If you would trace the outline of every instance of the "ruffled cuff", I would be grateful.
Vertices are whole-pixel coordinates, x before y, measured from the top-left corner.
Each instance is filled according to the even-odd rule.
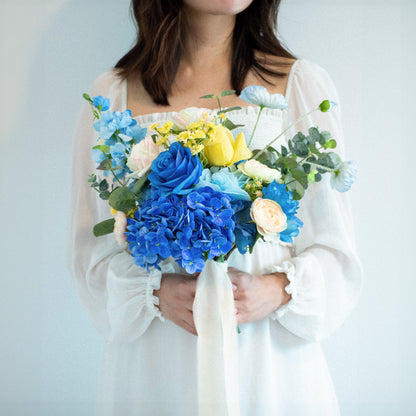
[[[155,317],[159,318],[162,322],[166,320],[161,313],[160,309],[158,308],[159,304],[159,299],[155,294],[154,296],[154,291],[160,289],[162,274],[159,270],[152,270],[147,280],[145,292],[146,304],[147,307]],[[166,272],[163,269],[162,272]]]
[[[290,261],[286,260],[280,264],[272,266],[269,272],[270,274],[276,272],[285,273],[290,283],[284,287],[287,294],[291,295],[291,298],[288,303],[280,306],[274,311],[269,315],[270,319],[277,320],[279,319],[286,314],[286,313],[293,305],[296,301],[298,294],[296,285],[295,272],[295,268],[294,264]]]

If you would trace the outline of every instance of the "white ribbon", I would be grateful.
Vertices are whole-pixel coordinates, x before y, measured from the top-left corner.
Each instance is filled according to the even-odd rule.
[[[193,308],[194,320],[198,336],[197,344],[198,366],[198,392],[199,416],[240,416],[238,372],[238,348],[237,327],[233,294],[231,282],[227,273],[227,264],[208,260],[203,270],[197,279],[196,293]]]

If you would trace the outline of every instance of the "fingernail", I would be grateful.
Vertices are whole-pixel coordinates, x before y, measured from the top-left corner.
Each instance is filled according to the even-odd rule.
[[[232,290],[235,291],[237,290],[237,286],[233,284],[232,286]]]

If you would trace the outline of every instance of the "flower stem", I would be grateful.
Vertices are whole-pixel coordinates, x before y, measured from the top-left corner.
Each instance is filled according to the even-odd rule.
[[[270,146],[283,135],[290,129],[302,120],[319,109],[319,107],[318,107],[313,110],[303,115],[296,120],[285,129],[275,138],[264,147],[260,152],[255,155],[253,159],[258,159],[259,156],[266,151],[266,149]]]
[[[216,96],[217,102],[218,102],[219,112],[223,111],[222,110],[220,102],[219,96]]]
[[[260,108],[256,122],[254,127],[250,138],[247,146],[249,147],[251,143],[256,129],[262,112],[264,108],[264,106],[260,105]]]
[[[119,183],[121,186],[125,186],[119,179],[116,175],[114,171],[114,169],[110,168],[112,169],[110,169],[113,174],[113,175]]]

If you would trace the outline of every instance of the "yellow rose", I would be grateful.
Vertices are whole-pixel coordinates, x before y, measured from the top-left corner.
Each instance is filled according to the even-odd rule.
[[[260,178],[264,183],[270,183],[274,180],[281,183],[281,175],[279,171],[275,169],[270,168],[267,166],[254,159],[252,159],[238,165],[238,169],[242,171],[246,175],[251,178]]]
[[[253,201],[250,212],[251,217],[256,224],[258,232],[265,237],[266,240],[272,240],[278,238],[277,234],[283,231],[287,228],[287,218],[280,205],[276,201],[259,198]]]
[[[204,153],[210,164],[217,166],[229,166],[237,162],[245,159],[249,159],[252,155],[251,151],[247,147],[243,133],[240,133],[235,140],[230,130],[221,125],[215,125],[210,133],[209,132],[210,137],[204,144]]]

